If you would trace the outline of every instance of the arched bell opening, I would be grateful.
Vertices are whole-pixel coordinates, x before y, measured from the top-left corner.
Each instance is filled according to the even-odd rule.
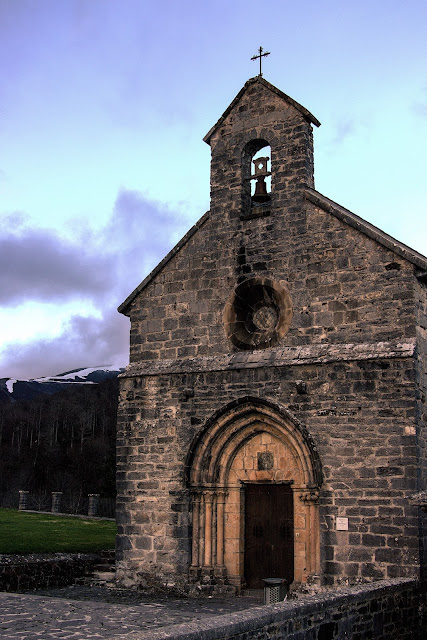
[[[270,202],[271,198],[271,147],[267,145],[254,154],[252,159],[251,174],[251,201],[253,205]]]
[[[306,582],[309,575],[319,574],[319,522],[317,500],[322,478],[321,467],[315,446],[306,430],[289,412],[270,403],[252,398],[247,398],[238,403],[232,403],[211,420],[192,446],[187,465],[188,481],[193,497],[193,524],[192,569],[223,577],[227,576],[228,580],[239,589],[245,584],[254,587],[260,578],[248,575],[249,567],[254,565],[254,560],[248,561],[249,548],[247,543],[250,531],[259,537],[267,534],[264,541],[259,539],[254,558],[271,555],[272,563],[265,571],[281,574],[297,583]],[[271,505],[289,505],[286,516],[280,511],[272,526],[276,528],[273,537],[266,523],[250,521],[248,500],[252,500],[251,510],[258,499],[253,495],[264,495],[263,503],[268,499]],[[279,554],[271,554],[272,539],[280,541],[280,537],[288,539],[287,549]],[[292,559],[288,554],[292,545]]]
[[[243,179],[242,192],[242,207],[243,213],[247,215],[256,209],[268,208],[271,202],[272,194],[272,178],[271,155],[271,148],[268,141],[260,138],[252,140],[245,145],[242,154],[242,175]]]

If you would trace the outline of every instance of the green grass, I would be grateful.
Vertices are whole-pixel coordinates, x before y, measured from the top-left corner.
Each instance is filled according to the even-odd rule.
[[[92,552],[115,548],[116,526],[115,522],[33,513],[9,509],[0,509],[0,553],[7,554],[49,553],[62,552]]]

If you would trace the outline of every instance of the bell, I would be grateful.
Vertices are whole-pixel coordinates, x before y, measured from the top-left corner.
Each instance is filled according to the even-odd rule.
[[[267,164],[269,160],[269,157],[265,156],[267,157],[259,157],[253,160],[252,161],[254,165],[254,176],[256,177],[261,176],[265,176],[269,175],[268,171],[267,170]]]
[[[261,177],[256,180],[255,192],[252,197],[252,201],[257,202],[266,202],[270,200],[270,197],[267,191],[266,185],[264,177]]]

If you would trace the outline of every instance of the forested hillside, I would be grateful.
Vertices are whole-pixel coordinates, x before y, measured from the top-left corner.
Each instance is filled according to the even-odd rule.
[[[87,494],[98,493],[111,504],[115,494],[115,439],[118,387],[118,379],[111,379],[97,384],[75,385],[53,395],[42,396],[28,400],[0,403],[0,497],[2,506],[18,506],[19,489],[30,491],[30,506],[39,509],[50,509],[51,491],[63,491],[63,510],[84,513],[87,505]]]

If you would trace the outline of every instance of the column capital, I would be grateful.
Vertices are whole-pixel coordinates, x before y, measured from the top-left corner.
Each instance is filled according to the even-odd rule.
[[[319,490],[317,489],[308,489],[304,491],[303,491],[300,496],[300,500],[304,502],[313,503],[317,504],[319,500]]]

